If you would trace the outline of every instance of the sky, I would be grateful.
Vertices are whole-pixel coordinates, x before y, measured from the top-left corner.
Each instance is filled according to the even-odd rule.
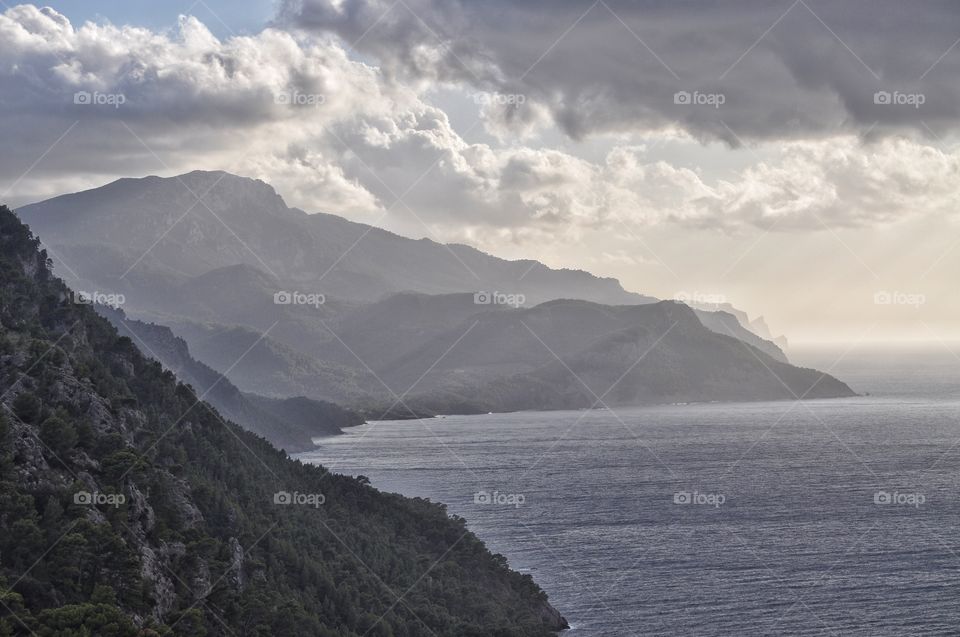
[[[947,1],[821,0],[634,1],[280,0],[273,2],[204,0],[192,3],[72,1],[5,6],[0,19],[0,128],[6,151],[0,159],[0,200],[14,206],[107,183],[120,177],[220,169],[270,182],[290,205],[378,225],[409,236],[466,243],[506,258],[535,257],[554,267],[578,268],[620,279],[626,288],[662,298],[729,301],[797,342],[960,341],[960,292],[954,282],[960,261],[958,120],[960,109],[960,10]]]
[[[109,22],[118,25],[134,25],[159,31],[176,29],[179,15],[193,15],[202,20],[209,30],[218,37],[225,38],[235,35],[246,35],[258,33],[273,19],[277,9],[277,3],[267,0],[193,0],[160,2],[139,0],[67,0],[36,5],[51,7],[77,25],[87,21],[102,23]]]

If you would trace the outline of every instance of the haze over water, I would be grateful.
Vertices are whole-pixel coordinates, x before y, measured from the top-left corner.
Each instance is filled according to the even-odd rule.
[[[320,450],[300,458],[324,463],[337,472],[368,475],[375,487],[443,502],[495,551],[508,556],[511,566],[532,574],[572,625],[574,636],[782,634],[905,635],[955,634],[960,621],[957,572],[960,567],[960,506],[956,497],[960,467],[960,361],[945,349],[921,351],[852,351],[831,371],[867,397],[825,401],[679,405],[582,412],[537,412],[376,423],[348,430],[345,436],[323,440]],[[843,350],[792,351],[794,362],[827,370]]]

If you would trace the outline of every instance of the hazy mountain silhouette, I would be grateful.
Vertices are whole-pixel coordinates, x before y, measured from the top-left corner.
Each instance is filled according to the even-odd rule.
[[[750,329],[767,329],[761,318],[754,322],[734,307],[692,309],[625,291],[617,281],[580,271],[552,269],[534,261],[507,261],[465,246],[411,239],[327,214],[310,215],[287,206],[267,183],[219,172],[194,172],[174,178],[123,179],[93,190],[61,196],[17,211],[62,262],[60,270],[78,278],[73,287],[124,294],[128,316],[165,325],[188,344],[191,356],[229,377],[239,391],[284,398],[298,396],[341,403],[372,417],[418,413],[586,407],[623,375],[609,399],[619,404],[647,402],[843,396],[853,394],[841,381],[788,365],[781,348]],[[276,417],[304,411],[248,399],[243,410]],[[637,364],[633,359],[659,335],[663,340]],[[666,315],[675,316],[678,324],[667,333]],[[297,291],[305,300],[289,302]],[[243,409],[232,415],[241,422]]]
[[[466,296],[435,297],[403,295],[357,312],[364,315],[344,320],[340,346],[361,358],[394,393],[410,392],[404,402],[420,413],[459,411],[467,412],[592,407],[600,396],[610,393],[603,403],[621,405],[656,402],[820,398],[854,395],[848,386],[829,375],[791,365],[736,338],[707,329],[693,309],[672,301],[634,306],[607,306],[579,300],[556,300],[531,308],[456,313],[451,307],[466,308]],[[418,314],[448,316],[447,327],[437,324],[418,332],[412,329],[386,332],[387,317],[408,316],[407,328],[418,324]],[[388,333],[403,334],[393,344],[386,343]],[[444,306],[447,312],[430,312],[433,306]]]
[[[119,334],[131,338],[145,356],[156,360],[190,386],[226,418],[265,438],[277,447],[293,454],[314,448],[313,438],[341,433],[341,428],[362,424],[363,420],[360,416],[331,403],[299,397],[272,399],[241,391],[229,380],[192,356],[185,341],[175,336],[168,327],[143,322],[127,318],[121,310],[99,305],[96,310],[117,328]]]
[[[122,179],[96,189],[65,195],[18,209],[18,213],[50,246],[63,248],[62,258],[72,267],[75,259],[84,277],[102,284],[113,283],[120,292],[134,294],[146,284],[159,287],[161,296],[173,285],[218,268],[246,264],[273,275],[279,282],[344,300],[370,301],[400,290],[439,293],[487,290],[523,294],[531,304],[562,297],[582,298],[603,303],[642,303],[654,299],[625,291],[615,279],[597,277],[579,270],[556,270],[532,260],[507,261],[463,245],[443,245],[427,239],[416,240],[328,214],[309,214],[287,206],[273,188],[263,182],[226,173],[197,171],[172,178]]]

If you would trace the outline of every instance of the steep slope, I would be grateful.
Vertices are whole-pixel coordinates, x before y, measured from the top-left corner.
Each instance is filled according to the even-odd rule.
[[[242,393],[243,399],[260,413],[267,414],[293,428],[305,438],[305,447],[312,449],[316,448],[309,439],[324,436],[328,436],[335,432],[330,431],[329,423],[340,422],[342,427],[356,426],[365,422],[360,415],[328,402],[314,400],[300,396],[289,398],[272,398],[250,393]]]
[[[331,403],[301,398],[291,398],[273,401],[251,394],[245,394],[221,374],[193,358],[186,343],[171,332],[169,328],[127,318],[121,310],[99,305],[96,310],[114,325],[121,335],[131,337],[144,355],[153,358],[175,374],[180,381],[189,385],[224,417],[265,438],[278,448],[294,453],[316,448],[311,439],[341,433],[341,428],[362,424],[362,417]],[[285,417],[287,411],[294,417]]]
[[[353,301],[372,301],[391,293],[410,290],[433,294],[485,290],[525,294],[529,302],[535,303],[567,295],[607,303],[642,303],[653,299],[624,291],[616,280],[596,277],[583,271],[555,270],[531,261],[506,261],[462,245],[446,246],[427,239],[415,240],[328,214],[309,214],[287,207],[280,196],[266,183],[221,172],[193,172],[173,178],[123,179],[93,190],[66,195],[18,209],[18,213],[80,276],[101,287],[123,291],[128,279],[137,273],[141,290],[155,277],[168,286],[171,273],[193,278],[214,269],[245,264],[275,277],[281,285],[324,293],[329,297]]]
[[[786,354],[775,342],[761,337],[755,332],[746,328],[737,316],[726,311],[710,311],[699,309],[695,309],[696,314],[705,327],[717,333],[734,337],[759,349],[773,358],[782,362],[788,362]]]
[[[721,303],[688,302],[687,304],[699,311],[732,315],[741,328],[751,333],[763,341],[769,343],[782,353],[787,349],[787,340],[785,336],[774,337],[764,318],[760,316],[755,319],[751,320],[747,313],[727,302]],[[730,324],[724,319],[725,325],[720,326],[720,333],[728,333]]]
[[[188,342],[191,353],[220,373],[224,373],[242,390],[276,397],[301,395],[317,399],[353,404],[383,387],[363,369],[356,366],[356,360],[347,360],[344,365],[336,358],[327,359],[305,352],[307,343],[288,345],[273,338],[278,326],[265,335],[264,331],[245,327],[198,323],[167,318],[167,323],[174,333]],[[328,339],[332,339],[328,332],[324,329]]]
[[[293,461],[258,437],[222,419],[158,363],[147,359],[89,306],[73,304],[67,288],[51,275],[38,243],[7,209],[0,207],[0,588],[0,634],[139,636],[176,635],[402,635],[417,636],[550,635],[566,625],[529,577],[514,573],[439,505],[377,492],[364,482]]]

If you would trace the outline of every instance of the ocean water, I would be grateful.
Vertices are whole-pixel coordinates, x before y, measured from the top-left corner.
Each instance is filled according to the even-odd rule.
[[[795,362],[832,371],[864,395],[851,399],[792,402],[672,405],[577,412],[534,412],[367,424],[321,442],[319,450],[299,456],[342,473],[367,475],[377,488],[437,500],[462,517],[493,551],[506,555],[513,568],[532,574],[573,627],[569,637],[644,635],[958,635],[960,627],[960,359],[945,351],[851,352],[839,362],[840,350],[793,352]]]

